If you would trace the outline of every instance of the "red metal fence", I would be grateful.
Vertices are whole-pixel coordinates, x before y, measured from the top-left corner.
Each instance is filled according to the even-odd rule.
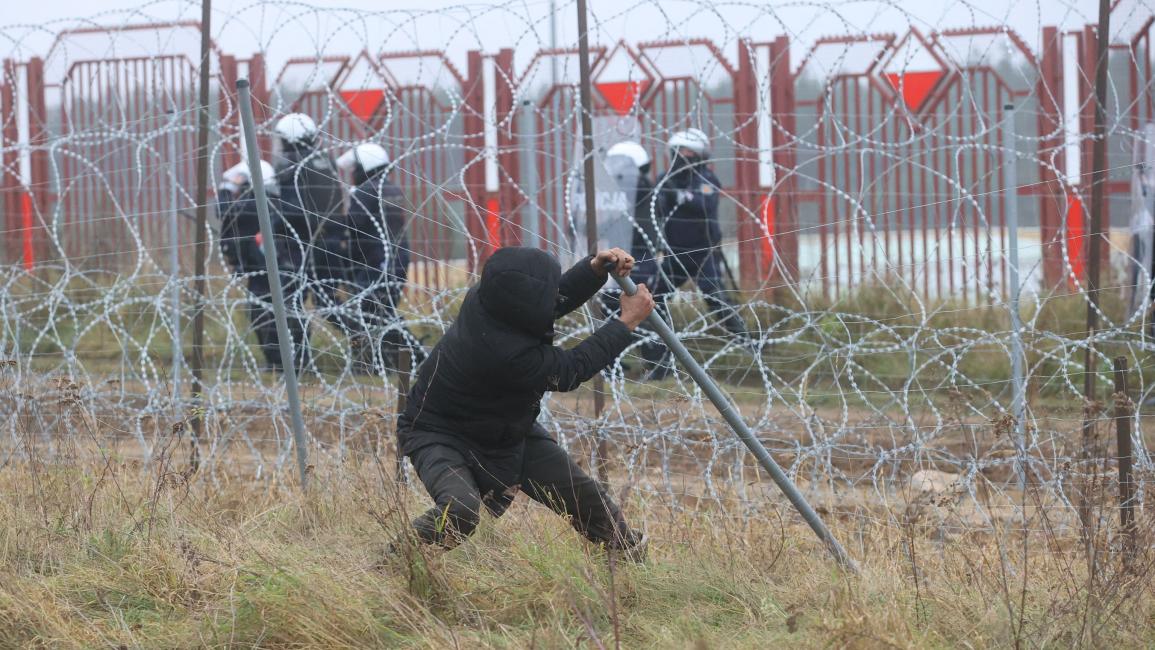
[[[1046,28],[1037,53],[1013,32],[1000,28],[823,39],[793,63],[789,39],[739,40],[730,54],[708,40],[607,45],[593,50],[596,115],[611,135],[637,137],[652,153],[659,171],[668,163],[663,143],[674,130],[699,127],[712,137],[716,170],[725,187],[721,206],[727,250],[747,291],[802,287],[834,296],[867,283],[901,284],[922,295],[983,300],[1006,289],[1006,200],[1019,201],[1020,222],[1039,252],[1038,282],[1043,289],[1064,287],[1082,274],[1084,201],[1089,168],[1095,29],[1069,32]],[[515,70],[513,50],[469,53],[462,72],[440,51],[359,54],[290,60],[279,70],[266,70],[261,54],[245,60],[218,51],[214,57],[215,171],[239,161],[237,114],[232,88],[239,75],[251,79],[265,150],[272,121],[291,109],[314,115],[334,149],[367,139],[383,143],[396,161],[394,173],[415,208],[410,230],[419,283],[437,288],[453,283],[452,267],[475,268],[497,245],[521,243],[564,250],[571,244],[566,211],[577,166],[576,51],[539,51],[522,71]],[[161,53],[140,48],[85,57],[76,39],[108,37],[101,29],[64,32],[43,59],[4,60],[1,92],[3,264],[65,263],[105,270],[162,262],[171,211],[192,214],[196,56],[176,46]],[[1150,43],[1153,18],[1121,0],[1111,44],[1111,146],[1108,223],[1123,224],[1129,215],[1131,140],[1155,114]],[[1004,106],[1013,106],[1019,136],[1014,157],[1000,147]],[[116,35],[159,32],[196,34],[196,23],[119,28]],[[1080,123],[1070,125],[1064,84],[1075,75]],[[182,215],[181,256],[191,258],[191,223]],[[1018,187],[1008,194],[1002,169],[1017,164]],[[1079,165],[1067,161],[1072,136],[1078,139]],[[1064,51],[1077,48],[1076,66],[1064,65]]]

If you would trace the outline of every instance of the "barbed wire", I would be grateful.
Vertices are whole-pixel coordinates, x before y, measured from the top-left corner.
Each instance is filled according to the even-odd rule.
[[[1049,58],[1053,42],[1023,52],[1008,26],[955,32],[951,24],[927,24],[894,3],[879,3],[880,13],[901,16],[867,61],[855,61],[851,46],[867,37],[843,9],[822,3],[798,7],[846,28],[844,43],[819,38],[774,7],[704,2],[689,8],[637,3],[594,8],[597,166],[603,230],[625,219],[625,239],[601,242],[629,248],[638,229],[631,187],[618,187],[605,153],[617,140],[637,140],[652,156],[650,212],[663,212],[669,135],[692,126],[710,135],[722,237],[672,252],[663,232],[637,250],[639,262],[660,262],[669,278],[684,255],[713,255],[738,272],[715,297],[701,277],[671,289],[668,307],[678,335],[735,399],[747,421],[794,478],[835,516],[894,524],[930,508],[960,531],[1026,518],[1024,472],[1072,527],[1082,484],[1114,462],[1101,440],[1082,448],[1084,421],[1106,428],[1108,407],[1081,392],[1088,345],[1104,396],[1114,356],[1127,357],[1139,402],[1154,397],[1150,375],[1155,139],[1152,79],[1138,33],[1116,37],[1108,129],[1109,258],[1101,285],[1100,330],[1084,332],[1087,230],[1083,221],[1092,173],[1079,157],[1095,138],[1085,128],[1094,95],[1067,90],[1092,75]],[[230,84],[245,68],[254,85],[263,159],[281,159],[275,121],[290,111],[308,112],[319,126],[318,155],[331,159],[361,143],[381,144],[391,156],[384,177],[401,189],[405,243],[378,217],[369,228],[349,225],[348,207],[386,197],[349,198],[350,175],[335,168],[320,177],[345,189],[339,210],[310,215],[317,232],[385,241],[386,260],[408,257],[407,276],[286,226],[281,232],[289,315],[306,333],[301,374],[310,452],[319,477],[358,457],[389,452],[402,384],[449,326],[461,299],[495,244],[530,243],[571,262],[586,252],[576,206],[581,169],[573,33],[550,44],[546,3],[508,3],[407,12],[329,9],[267,0],[224,10],[215,37],[209,202],[195,199],[193,88],[165,74],[191,76],[199,57],[181,48],[174,26],[157,25],[135,42],[125,27],[189,19],[183,4],[149,3],[136,11],[4,30],[9,51],[0,96],[0,241],[0,467],[35,453],[55,453],[85,436],[148,461],[178,423],[203,416],[199,475],[213,482],[217,468],[242,466],[261,477],[277,476],[291,458],[283,385],[263,351],[260,327],[271,318],[264,267],[235,265],[221,245],[238,243],[221,221],[234,203],[216,189],[223,172],[241,159],[239,115]],[[541,422],[563,444],[592,461],[601,438],[611,451],[614,478],[648,498],[738,500],[753,517],[773,498],[754,462],[693,382],[676,367],[666,379],[652,380],[654,334],[646,333],[606,373],[605,408],[597,414],[589,389],[546,397]],[[187,395],[188,320],[203,307],[208,365],[201,395]],[[1021,449],[1017,447],[1011,363],[1015,340],[1022,342],[1027,403]],[[1011,328],[1009,255],[1018,253],[1026,303],[1021,331]],[[1138,413],[1132,416],[1140,502],[1154,468]],[[559,322],[557,342],[569,346],[600,326],[589,310]],[[228,55],[239,30],[266,55],[265,66]],[[619,28],[633,11],[655,18],[640,38]],[[194,241],[197,209],[210,213],[209,240]],[[778,24],[781,46],[750,28],[760,20]],[[303,189],[282,173],[276,206]],[[1005,104],[1013,104],[1013,151],[1004,147]],[[211,261],[203,278],[189,272],[201,246]],[[1013,233],[1006,224],[1008,202],[1016,201],[1023,225]],[[50,74],[36,87],[33,56],[47,57]],[[409,31],[440,17],[449,26],[434,35]],[[52,50],[31,51],[30,43],[65,33]],[[325,277],[310,261],[322,256],[340,272]],[[396,359],[366,341],[398,341]],[[844,48],[814,75],[825,46]],[[735,309],[746,325],[739,333],[725,327]],[[495,20],[507,28],[501,36],[478,31]],[[142,57],[180,65],[131,66]]]

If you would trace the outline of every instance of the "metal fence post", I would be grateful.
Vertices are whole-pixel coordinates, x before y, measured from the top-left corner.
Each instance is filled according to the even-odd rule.
[[[169,264],[170,262],[172,336],[172,390],[174,405],[179,403],[182,389],[181,378],[183,364],[181,326],[180,270],[179,257],[179,247],[180,241],[179,230],[179,182],[178,178],[176,125],[178,114],[174,107],[167,137],[169,154],[169,169],[171,177],[170,213],[169,226],[170,248]],[[175,415],[180,418],[179,410]]]
[[[1128,368],[1127,357],[1119,356],[1114,359],[1114,383],[1115,387],[1114,404],[1116,431],[1120,513],[1120,523],[1124,540],[1123,545],[1124,557],[1129,564],[1132,560],[1137,547],[1135,519],[1135,487],[1132,470],[1133,460],[1132,452],[1131,421],[1134,407],[1129,397],[1126,378]]]
[[[587,253],[595,256],[598,246],[598,231],[596,201],[594,146],[592,122],[592,90],[590,70],[586,4],[584,0],[578,0],[579,58],[581,117],[581,136],[586,223]],[[599,480],[604,488],[608,488],[608,442],[601,426],[601,419],[604,409],[604,379],[600,371],[593,379],[596,448],[594,462]],[[595,319],[601,319],[603,316],[599,300],[591,300],[589,307]]]
[[[1015,420],[1014,441],[1017,456],[1015,466],[1020,488],[1024,487],[1026,474],[1025,403],[1024,352],[1022,338],[1022,326],[1020,310],[1021,283],[1019,267],[1018,226],[1017,161],[1015,135],[1015,110],[1013,105],[1004,105],[1003,148],[1009,161],[1003,165],[1005,221],[1008,232],[1009,282],[1009,308],[1011,325],[1012,399],[1012,414]]]
[[[646,321],[647,327],[658,333],[681,365],[707,396],[730,426],[767,472],[799,513],[841,565],[852,572],[858,573],[857,566],[798,489],[750,429],[743,419],[738,408],[710,377],[692,356],[667,323],[654,310]],[[634,295],[638,289],[630,277],[614,277],[626,295]]]
[[[262,238],[262,246],[269,280],[275,323],[278,335],[281,358],[289,361],[284,367],[284,375],[302,491],[307,488],[307,454],[305,433],[298,388],[293,341],[289,333],[283,291],[276,254],[274,234],[269,215],[268,204],[260,162],[260,152],[257,142],[249,83],[247,79],[239,79],[237,86],[244,137],[252,187],[256,203]]]

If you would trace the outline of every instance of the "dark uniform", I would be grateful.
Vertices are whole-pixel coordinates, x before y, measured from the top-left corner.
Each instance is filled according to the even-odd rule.
[[[668,250],[661,266],[661,274],[653,289],[655,299],[662,305],[669,294],[691,279],[704,294],[707,303],[721,315],[722,325],[731,333],[745,336],[747,332],[745,324],[735,309],[731,291],[727,288],[724,276],[718,208],[721,184],[711,169],[701,163],[671,170],[659,184],[658,213],[664,219],[663,230]]]
[[[363,180],[350,194],[348,213],[343,223],[340,257],[345,263],[345,279],[356,293],[355,298],[345,302],[342,311],[342,323],[363,360],[382,363],[386,369],[397,369],[399,350],[408,347],[412,354],[411,363],[420,364],[426,355],[417,340],[397,318],[397,305],[407,280],[410,250],[405,230],[409,210],[402,190],[384,177],[382,168],[378,174]]]
[[[328,154],[316,153],[308,147],[294,147],[286,145],[286,150],[275,166],[281,194],[279,205],[282,216],[276,239],[278,261],[282,270],[291,273],[291,283],[284,288],[289,316],[290,330],[301,356],[300,363],[303,368],[311,356],[307,347],[308,331],[304,302],[311,292],[316,306],[325,310],[326,316],[332,320],[337,288],[342,279],[342,266],[332,253],[334,247],[326,241],[340,236],[330,224],[341,215],[343,199],[335,164]]]
[[[256,201],[250,185],[246,184],[235,192],[227,189],[221,189],[217,199],[221,225],[220,243],[223,257],[234,274],[245,279],[247,288],[254,299],[248,302],[246,312],[269,369],[280,370],[283,366],[278,336],[272,310],[270,281],[267,273],[263,251],[259,242],[260,229]],[[276,210],[270,210],[270,216],[279,221]],[[289,274],[282,274],[282,282],[289,281]]]
[[[620,320],[611,320],[571,350],[553,346],[554,321],[580,307],[602,287],[607,277],[592,270],[588,256],[563,275],[555,258],[531,248],[504,248],[495,252],[485,265],[480,282],[468,292],[457,318],[422,366],[398,424],[400,448],[410,459],[436,505],[412,523],[422,541],[451,546],[475,529],[482,505],[497,517],[506,510],[518,488],[540,503],[572,516],[572,525],[590,540],[607,543],[611,548],[631,548],[641,540],[626,524],[618,508],[536,421],[544,392],[573,390],[607,366],[629,345],[633,334]]]

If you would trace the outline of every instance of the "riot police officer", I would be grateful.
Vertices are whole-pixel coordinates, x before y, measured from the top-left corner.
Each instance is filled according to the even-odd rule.
[[[707,303],[718,315],[724,328],[744,342],[748,341],[747,328],[733,301],[733,292],[728,289],[724,280],[721,234],[718,213],[721,184],[709,165],[710,153],[709,139],[701,130],[692,128],[674,133],[668,142],[671,158],[671,167],[660,179],[656,188],[658,197],[655,203],[664,238],[665,253],[653,292],[660,309],[664,312],[666,299],[674,291],[692,279],[703,294]],[[669,371],[664,361],[650,376],[660,378]]]
[[[384,148],[375,143],[365,143],[350,149],[337,160],[338,167],[352,172],[353,183],[341,241],[342,252],[340,256],[347,264],[345,275],[356,295],[342,305],[342,322],[350,337],[351,345],[363,364],[392,371],[397,369],[400,349],[409,348],[412,354],[411,362],[418,365],[426,355],[417,339],[402,323],[397,314],[397,306],[406,282],[410,260],[410,249],[405,230],[411,209],[400,188],[389,179],[390,158]]]
[[[246,312],[264,358],[267,369],[279,371],[283,368],[278,336],[271,306],[271,289],[260,239],[260,230],[256,200],[251,184],[251,176],[248,163],[243,162],[224,172],[218,191],[218,213],[220,217],[220,244],[223,257],[233,274],[244,280],[252,298],[247,305]],[[280,194],[273,166],[262,160],[261,165],[267,195],[274,200]]]
[[[332,320],[337,288],[341,280],[339,265],[321,244],[329,234],[326,230],[341,214],[343,201],[342,188],[332,156],[317,149],[319,132],[315,123],[310,117],[301,113],[291,113],[279,119],[274,128],[280,147],[280,154],[275,163],[276,175],[281,191],[279,206],[282,217],[276,243],[278,260],[282,270],[292,273],[292,283],[284,289],[294,336],[300,336],[301,366],[305,366],[311,357],[307,347],[308,333],[304,304],[307,295],[312,294],[315,306],[322,310],[326,317]]]

